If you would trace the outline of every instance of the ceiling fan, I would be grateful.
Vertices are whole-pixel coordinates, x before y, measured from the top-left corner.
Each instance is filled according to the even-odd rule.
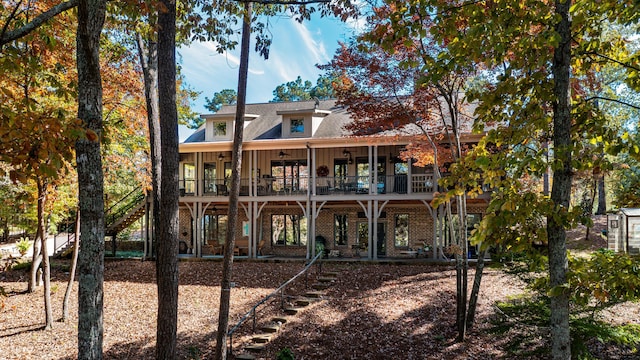
[[[279,157],[279,158],[283,159],[286,156],[290,156],[289,154],[285,153],[282,151],[280,151],[278,155]]]

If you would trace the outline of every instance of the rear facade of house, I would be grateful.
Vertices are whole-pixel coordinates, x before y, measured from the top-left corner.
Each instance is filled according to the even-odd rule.
[[[333,257],[350,257],[372,259],[406,256],[438,257],[449,242],[443,231],[444,225],[430,204],[439,186],[431,168],[413,166],[412,162],[400,159],[399,154],[411,139],[398,135],[360,138],[351,136],[343,127],[351,121],[349,114],[332,100],[320,101],[250,104],[246,106],[239,205],[239,216],[235,254],[252,258],[267,256],[310,258],[323,248]],[[206,123],[180,146],[180,253],[185,256],[204,257],[222,256],[226,234],[231,174],[231,154],[236,106],[224,106],[217,114],[202,116]],[[488,197],[479,197],[467,205],[469,229],[482,218]]]

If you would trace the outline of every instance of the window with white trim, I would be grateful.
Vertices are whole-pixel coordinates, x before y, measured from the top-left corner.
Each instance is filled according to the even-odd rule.
[[[294,214],[273,214],[271,217],[271,228],[272,244],[276,246],[305,246],[307,242],[307,222],[305,216]]]

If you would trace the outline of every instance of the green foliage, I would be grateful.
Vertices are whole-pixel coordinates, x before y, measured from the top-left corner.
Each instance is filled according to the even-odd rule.
[[[329,99],[334,97],[334,94],[332,84],[336,79],[334,77],[322,75],[318,78],[315,86],[308,80],[303,81],[299,75],[296,80],[279,85],[276,88],[273,92],[274,98],[270,101],[274,102],[297,101],[310,100],[315,98],[322,99]]]
[[[627,254],[616,254],[612,251],[603,249],[592,254],[590,258],[574,258],[570,259],[569,271],[567,275],[570,284],[571,294],[574,303],[579,306],[592,307],[594,311],[600,308],[605,308],[626,301],[635,301],[640,299],[640,258],[631,256]]]
[[[27,252],[31,246],[31,242],[30,242],[28,237],[21,237],[21,239],[17,242],[16,243],[16,247],[21,256],[24,256]]]
[[[202,359],[202,352],[198,347],[194,346],[190,346],[188,350],[189,352],[189,359],[192,360],[198,360]]]
[[[606,322],[587,317],[573,318],[571,324],[572,338],[573,336],[572,347],[572,351],[581,359],[589,359],[593,358],[588,349],[587,344],[594,339],[603,344],[613,344],[626,347],[633,353],[637,353],[640,346],[640,325],[636,324],[613,325]]]
[[[200,93],[189,86],[185,81],[184,77],[179,68],[178,79],[177,98],[178,124],[186,125],[192,129],[197,129],[203,122],[198,113],[192,110],[192,101],[196,100],[200,94]]]
[[[11,270],[17,271],[24,270],[29,270],[31,267],[31,261],[28,261],[24,262],[19,262],[15,264],[11,267]]]
[[[640,299],[640,258],[624,254],[617,254],[610,250],[600,249],[588,257],[569,257],[569,270],[567,274],[567,283],[564,287],[549,288],[548,277],[538,277],[531,287],[538,292],[547,296],[553,296],[561,292],[567,292],[574,307],[573,312],[577,314],[588,313],[594,316],[598,311],[626,301],[636,301]]]
[[[619,161],[621,165],[618,171],[613,176],[612,187],[613,197],[612,204],[618,208],[627,208],[640,207],[640,165],[637,160],[629,156],[620,156]]]
[[[220,110],[222,106],[227,104],[231,105],[236,104],[237,100],[237,92],[232,89],[223,89],[222,91],[214,93],[212,98],[205,97],[205,108],[214,113]]]
[[[276,356],[276,360],[294,360],[295,358],[293,353],[292,350],[286,347],[277,352]]]
[[[546,296],[534,296],[515,297],[504,302],[495,304],[504,316],[493,319],[493,327],[489,330],[497,335],[508,335],[509,340],[504,348],[514,357],[523,358],[536,355],[543,356],[548,353],[547,343],[540,342],[548,326],[550,313],[549,300]],[[635,324],[617,325],[611,325],[605,321],[583,316],[573,316],[570,322],[572,338],[572,352],[575,359],[592,359],[593,355],[589,351],[588,344],[593,344],[594,340],[600,343],[625,347],[630,353],[637,353],[640,342],[640,325]]]

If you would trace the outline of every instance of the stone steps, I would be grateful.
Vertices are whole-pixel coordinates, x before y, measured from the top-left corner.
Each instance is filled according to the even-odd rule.
[[[310,291],[306,293],[305,294],[304,296],[308,298],[321,299],[324,294],[324,292],[322,291]]]
[[[323,290],[328,289],[340,273],[328,271],[317,276],[316,282],[310,287],[315,290],[308,291],[303,295],[292,299],[293,306],[288,307],[283,309],[284,313],[290,316],[295,316],[306,307],[315,302],[320,301],[325,294]],[[251,338],[253,343],[249,344],[244,347],[244,353],[234,355],[236,359],[252,360],[257,358],[254,354],[261,352],[265,347],[277,334],[280,330],[290,319],[286,316],[278,316],[272,318],[270,322],[260,328],[261,333],[256,335]]]
[[[244,354],[236,354],[234,358],[238,360],[253,360],[257,358],[253,355],[246,353],[242,353]]]
[[[270,333],[272,334],[278,332],[281,326],[282,325],[280,325],[276,323],[271,323],[269,324],[264,326],[259,329],[265,333]]]
[[[297,307],[305,307],[318,300],[317,298],[299,298],[295,300],[294,303]]]
[[[327,283],[315,283],[313,284],[312,284],[311,288],[315,290],[325,290],[331,285]]]

